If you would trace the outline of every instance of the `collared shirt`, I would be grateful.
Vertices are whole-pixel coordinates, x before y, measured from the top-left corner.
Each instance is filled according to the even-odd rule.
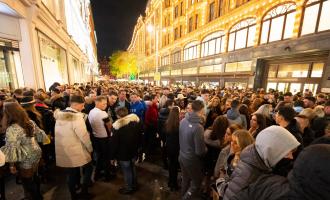
[[[100,110],[100,109],[95,107],[95,108],[91,110],[88,116],[88,119],[92,128],[93,132],[93,135],[98,138],[105,138],[109,136],[108,132],[107,131],[106,126],[105,124],[110,121],[110,119],[106,111]]]

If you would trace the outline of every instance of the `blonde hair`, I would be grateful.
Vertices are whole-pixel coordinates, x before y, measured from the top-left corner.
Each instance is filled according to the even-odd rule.
[[[321,118],[325,116],[324,110],[324,106],[319,105],[314,108],[314,114],[317,116],[315,117],[320,117]]]
[[[272,108],[273,107],[269,104],[265,104],[261,106],[252,114],[260,114],[266,117],[270,117],[271,112]]]
[[[237,137],[237,143],[240,148],[240,152],[241,151],[245,148],[251,144],[253,144],[255,140],[254,139],[251,135],[247,130],[245,130],[239,129],[241,130],[236,130],[233,134],[233,136]]]
[[[303,110],[298,114],[301,115],[302,115],[308,118],[310,121],[315,118],[316,115],[315,114],[314,110],[310,108],[307,108]]]

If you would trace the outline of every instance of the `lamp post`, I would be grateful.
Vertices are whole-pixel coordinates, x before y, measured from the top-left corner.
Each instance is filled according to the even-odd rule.
[[[157,25],[155,26],[150,24],[147,26],[147,30],[150,34],[151,33],[155,31],[155,38],[156,42],[155,57],[156,57],[155,62],[155,66],[156,70],[155,75],[159,76],[158,75],[159,71],[158,58],[159,40],[159,31],[161,30]],[[156,83],[157,86],[161,85],[160,84],[160,80],[157,80]]]

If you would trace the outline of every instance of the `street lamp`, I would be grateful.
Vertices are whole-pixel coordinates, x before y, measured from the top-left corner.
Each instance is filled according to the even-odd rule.
[[[156,73],[154,73],[158,76],[159,69],[158,62],[158,57],[159,41],[159,31],[162,29],[157,26],[157,25],[155,26],[151,24],[148,24],[147,26],[147,30],[150,34],[151,33],[155,31],[156,48],[155,53],[156,57],[155,61],[156,61],[155,65],[156,69]],[[156,85],[160,85],[160,80],[157,80],[156,83]]]

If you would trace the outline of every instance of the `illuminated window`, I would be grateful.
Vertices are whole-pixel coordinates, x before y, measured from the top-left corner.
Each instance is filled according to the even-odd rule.
[[[322,77],[324,65],[324,63],[313,63],[312,74],[311,72],[311,77]]]
[[[223,0],[219,0],[218,5],[219,6],[218,9],[218,16],[222,16],[223,14]]]
[[[184,61],[190,60],[198,58],[198,47],[199,45],[197,41],[195,42],[189,43],[184,49]]]
[[[175,75],[181,75],[181,69],[176,69],[178,70],[171,70],[171,74],[172,76]]]
[[[184,7],[183,0],[180,4],[180,16],[183,16],[184,14]]]
[[[165,66],[170,64],[170,56],[168,55],[164,56],[161,58],[161,66]]]
[[[195,17],[195,29],[197,29],[198,25],[198,14],[196,14]]]
[[[189,22],[188,27],[188,32],[194,31],[193,30],[193,18],[191,17],[190,16],[189,20],[188,24]]]
[[[175,52],[172,54],[172,62],[173,64],[181,62],[181,51],[180,50]]]
[[[224,52],[224,38],[225,36],[223,32],[221,31],[208,35],[207,38],[206,36],[202,42],[202,57],[218,54],[222,52]]]
[[[209,6],[209,21],[211,21],[215,19],[215,11],[214,13],[215,4],[213,1]]]
[[[301,35],[311,34],[314,33],[327,30],[330,30],[330,11],[329,13],[330,7],[330,1],[328,0],[308,0],[306,3],[304,14],[303,24],[302,26]]]
[[[191,68],[183,69],[182,74],[185,75],[197,74],[197,67],[193,67],[195,68]]]
[[[177,28],[179,27],[175,28],[174,33],[174,40],[178,39],[179,37],[179,28]]]
[[[274,8],[266,14],[266,15],[263,20],[262,27],[261,40],[261,44],[277,41],[285,39],[290,38],[293,36],[294,25],[296,12],[296,5],[293,3],[288,3],[286,4],[280,5]]]
[[[217,65],[204,66],[200,67],[199,72],[200,74],[204,74],[217,73],[223,72],[223,65],[221,64]]]
[[[179,9],[178,5],[176,6],[175,7],[174,14],[174,18],[177,18],[179,14]]]
[[[279,65],[279,67],[277,77],[280,78],[284,78],[289,77],[298,78],[307,77],[308,75],[309,68],[310,64],[306,63],[308,64],[287,64]]]
[[[251,71],[252,67],[252,61],[242,61],[242,62],[226,63],[225,70],[225,72],[244,72]]]
[[[238,23],[232,27],[229,33],[228,50],[228,51],[232,51],[253,46],[255,37],[256,29],[256,21],[254,18],[250,18],[242,21]]]

